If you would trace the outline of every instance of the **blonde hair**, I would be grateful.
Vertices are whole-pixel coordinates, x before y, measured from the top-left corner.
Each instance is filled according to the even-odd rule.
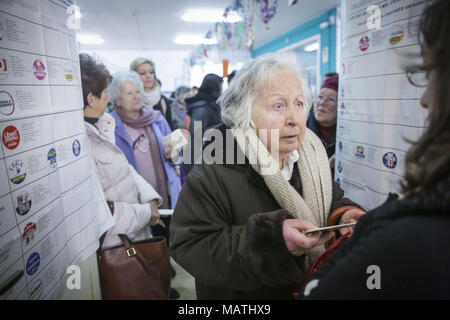
[[[134,71],[137,72],[137,69],[141,64],[148,63],[152,66],[153,72],[155,72],[155,63],[149,59],[141,57],[138,57],[133,60],[130,65],[130,71]]]

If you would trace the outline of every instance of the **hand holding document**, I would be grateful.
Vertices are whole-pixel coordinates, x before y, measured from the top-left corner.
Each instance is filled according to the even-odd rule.
[[[324,231],[331,231],[335,230],[352,226],[356,225],[356,222],[353,223],[343,224],[332,226],[325,227],[313,229],[307,230],[303,232],[305,236],[313,233],[315,232]]]
[[[165,146],[169,145],[173,145],[173,149],[177,150],[181,148],[188,143],[187,139],[186,139],[181,130],[182,129],[177,129],[170,134],[162,138],[162,140]]]

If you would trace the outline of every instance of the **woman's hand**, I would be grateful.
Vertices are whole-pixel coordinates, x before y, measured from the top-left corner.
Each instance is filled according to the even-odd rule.
[[[335,160],[336,156],[334,153],[332,157],[331,156],[329,160],[330,168],[333,169],[334,169],[335,165]]]
[[[342,215],[340,223],[343,224],[357,222],[362,215],[366,213],[363,210],[354,208],[356,209],[351,209],[347,211]],[[354,230],[354,226],[350,227],[339,229],[340,234],[343,235],[347,233],[348,233],[352,234]]]
[[[181,175],[181,171],[180,166],[175,166],[175,170],[178,177],[182,176]]]
[[[174,149],[172,145],[169,144],[164,147],[164,155],[167,160],[172,160],[170,161],[175,162],[177,161],[179,157],[178,152],[176,149]]]
[[[296,219],[287,219],[283,221],[282,232],[283,236],[286,246],[293,256],[299,256],[305,253],[310,249],[314,247],[322,244],[330,240],[333,236],[333,232],[316,232],[311,234],[307,236],[301,232],[304,231],[316,228],[313,224],[307,221]]]
[[[159,222],[160,218],[160,214],[158,209],[157,200],[152,200],[148,202],[151,208],[151,217],[149,223],[152,226],[156,225]]]

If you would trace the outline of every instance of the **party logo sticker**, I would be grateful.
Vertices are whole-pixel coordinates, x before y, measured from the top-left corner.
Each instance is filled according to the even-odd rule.
[[[81,146],[80,142],[76,139],[75,139],[72,146],[73,153],[77,158],[80,154],[81,150]]]
[[[403,39],[404,35],[404,31],[402,27],[400,26],[394,26],[392,31],[389,36],[389,42],[393,45],[398,44]]]
[[[5,59],[3,55],[2,57],[0,54],[0,80],[5,80],[8,76],[8,69],[6,57]]]
[[[343,148],[343,144],[341,140],[338,145],[340,153],[341,151],[342,153]]]
[[[37,229],[36,223],[32,222],[30,222],[25,226],[22,237],[22,242],[26,245],[30,244],[34,239],[34,235]]]
[[[339,161],[338,164],[338,172],[341,173],[343,169],[343,166],[341,161]]]
[[[30,194],[27,192],[23,192],[19,194],[18,194],[16,199],[17,201],[16,211],[19,215],[23,216],[27,214],[30,210],[31,209],[32,201]]]
[[[41,297],[43,290],[43,281],[40,279],[35,280],[30,286],[30,298],[33,300],[39,300]]]
[[[56,168],[57,164],[56,159],[56,150],[53,148],[52,148],[48,151],[47,158],[47,159],[51,168]]]
[[[5,147],[10,150],[13,150],[18,147],[18,146],[20,142],[20,136],[19,132],[15,126],[10,125],[10,126],[5,127],[2,134],[2,141]]]
[[[355,154],[356,157],[364,159],[362,158],[365,158],[364,149],[365,148],[361,146],[357,146],[357,152]]]
[[[68,64],[67,63],[64,67],[64,76],[66,80],[70,82],[73,81],[74,77],[73,68]]]
[[[11,173],[12,178],[10,179],[12,183],[16,184],[20,184],[24,181],[26,177],[27,171],[26,165],[20,160],[15,160],[9,165],[9,170]]]
[[[392,169],[396,167],[397,163],[397,157],[393,152],[389,152],[385,154],[384,153],[383,159],[383,163],[387,168]]]
[[[369,38],[366,36],[365,36],[361,38],[359,42],[359,49],[362,51],[366,51],[369,47]]]
[[[5,91],[0,91],[0,114],[8,116],[13,114],[15,109],[15,105],[12,95]]]
[[[4,37],[4,35],[5,29],[3,25],[3,21],[1,19],[0,21],[0,42]]]
[[[39,80],[43,80],[45,78],[46,74],[46,70],[45,66],[41,60],[38,59],[34,61],[33,65],[34,73],[35,77]]]
[[[36,273],[39,268],[40,262],[40,256],[38,252],[33,252],[29,257],[26,264],[26,270],[27,274],[31,276],[32,275]]]

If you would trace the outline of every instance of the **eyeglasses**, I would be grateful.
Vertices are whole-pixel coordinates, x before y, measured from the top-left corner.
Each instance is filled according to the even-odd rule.
[[[417,87],[423,88],[428,86],[428,83],[427,72],[423,71],[416,67],[417,68],[410,68],[406,73],[408,79],[411,84]]]
[[[323,103],[321,104],[335,105],[337,102],[334,98],[324,97],[320,95],[319,95],[317,99],[317,101]]]
[[[144,134],[140,134],[133,143],[132,146],[134,151],[137,147],[141,152],[145,152],[149,151],[150,147],[150,143],[148,139],[146,138]]]

